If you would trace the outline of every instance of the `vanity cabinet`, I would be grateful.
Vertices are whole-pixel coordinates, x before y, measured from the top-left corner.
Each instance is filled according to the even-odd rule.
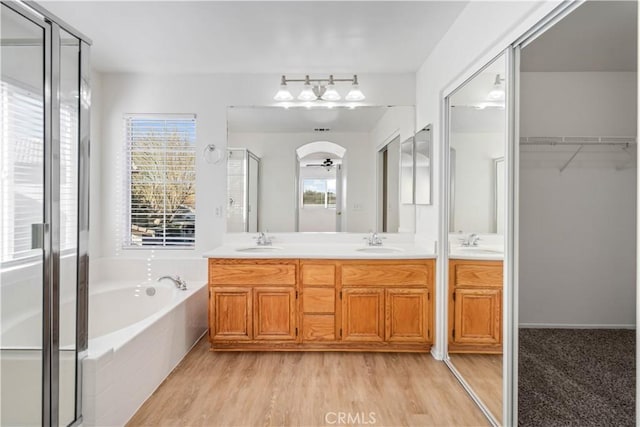
[[[403,260],[331,260],[309,259],[209,259],[210,302],[209,307],[209,338],[213,350],[320,350],[429,351],[433,340],[433,292],[435,263],[433,259]]]
[[[465,260],[451,259],[449,265],[449,351],[453,353],[502,353],[502,301],[503,279],[503,261]]]
[[[209,337],[211,343],[256,342],[290,342],[296,340],[298,331],[295,316],[297,292],[296,285],[298,262],[289,260],[249,260],[219,259],[209,261]]]

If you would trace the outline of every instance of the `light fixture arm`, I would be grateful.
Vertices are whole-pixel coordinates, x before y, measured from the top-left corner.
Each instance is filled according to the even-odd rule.
[[[285,84],[291,82],[303,82],[306,84],[311,84],[311,82],[333,84],[333,82],[350,82],[354,84],[358,84],[357,74],[352,77],[354,78],[347,78],[339,79],[335,78],[331,74],[328,79],[318,78],[312,78],[307,74],[304,79],[294,79],[286,78],[286,76],[282,74],[281,80],[281,84]]]
[[[341,100],[341,96],[336,89],[335,82],[347,82],[352,84],[351,88],[345,98],[346,102],[358,102],[364,100],[365,96],[359,88],[357,75],[353,74],[353,78],[348,78],[336,79],[332,74],[325,78],[312,78],[306,74],[303,79],[297,79],[287,78],[286,75],[281,75],[280,88],[274,96],[275,101],[285,102],[293,100],[293,96],[288,88],[287,83],[304,83],[304,87],[297,97],[298,100],[306,102],[317,101],[326,101],[333,102]]]

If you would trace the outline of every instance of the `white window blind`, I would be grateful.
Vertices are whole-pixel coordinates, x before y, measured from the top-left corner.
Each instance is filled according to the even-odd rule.
[[[43,180],[44,176],[43,101],[42,95],[30,91],[3,80],[0,84],[0,94],[2,105],[1,121],[2,137],[2,194],[1,198],[2,244],[2,263],[16,261],[40,255],[42,250],[31,250],[31,224],[42,223],[44,210],[43,201],[44,194]]]
[[[41,255],[41,250],[31,250],[31,224],[43,223],[44,205],[44,116],[43,101],[42,94],[3,80],[0,84],[0,98],[2,105],[0,124],[2,131],[2,193],[0,205],[2,228],[2,263],[24,260]],[[68,102],[61,102],[60,137],[60,243],[62,253],[67,252],[77,246],[77,185],[78,163],[77,154],[78,122],[77,103],[73,99]]]
[[[127,230],[124,241],[124,247],[190,248],[195,247],[195,144],[196,120],[194,115],[130,115],[125,117],[126,125],[127,173],[128,178],[127,199]]]

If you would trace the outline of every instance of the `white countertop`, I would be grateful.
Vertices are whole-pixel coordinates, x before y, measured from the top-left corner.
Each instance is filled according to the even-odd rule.
[[[504,260],[504,236],[496,234],[479,234],[480,238],[476,246],[463,246],[461,240],[463,240],[463,235],[456,233],[449,234],[449,259],[476,260]]]
[[[364,234],[360,234],[347,238],[343,236],[332,239],[326,237],[315,239],[310,234],[307,239],[288,239],[286,235],[273,235],[273,241],[271,246],[259,246],[249,237],[245,234],[240,234],[226,239],[223,245],[202,254],[206,258],[245,258],[249,259],[268,258],[345,259],[423,259],[436,258],[434,242],[429,245],[420,245],[405,236],[401,237],[386,235],[382,246],[367,246],[363,238]]]
[[[449,259],[476,260],[504,260],[504,253],[498,250],[498,248],[482,246],[473,247],[451,246],[449,253]]]

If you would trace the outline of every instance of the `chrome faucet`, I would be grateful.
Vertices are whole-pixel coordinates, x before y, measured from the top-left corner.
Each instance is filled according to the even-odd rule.
[[[256,239],[256,244],[259,246],[268,246],[272,245],[272,241],[270,237],[266,234],[268,232],[264,231],[260,231],[262,232],[259,232],[257,237],[253,238]]]
[[[183,290],[187,290],[187,285],[186,281],[180,278],[180,276],[170,276],[166,275],[168,276],[163,276],[157,279],[158,282],[164,279],[168,279],[172,281],[178,289]]]
[[[383,238],[376,232],[370,231],[369,236],[364,238],[369,246],[382,246],[383,244],[382,240]]]
[[[473,247],[478,246],[478,241],[479,243],[480,238],[476,233],[472,233],[465,239],[461,239],[462,241],[461,245],[466,247],[475,246]]]

